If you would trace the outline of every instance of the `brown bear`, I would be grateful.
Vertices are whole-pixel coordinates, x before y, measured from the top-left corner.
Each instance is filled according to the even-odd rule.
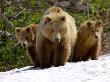
[[[31,24],[31,25],[24,27],[20,28],[22,27],[18,27],[15,29],[15,33],[17,38],[20,42],[26,46],[26,51],[30,60],[34,66],[35,67],[39,67],[40,65],[39,57],[38,56],[36,50],[36,32],[38,28],[38,25],[36,24]]]
[[[76,42],[77,36],[77,29],[76,27],[74,18],[71,16],[69,14],[59,7],[58,7],[52,6],[54,7],[51,7],[46,11],[41,20],[39,26],[38,30],[36,34],[36,47],[38,54],[40,56],[41,62],[40,60],[41,64],[41,67],[50,67],[52,65],[57,66],[64,65],[72,55],[74,50],[74,47]]]
[[[73,59],[73,61],[85,61],[89,59],[90,57],[92,60],[96,60],[100,52],[101,44],[101,35],[103,31],[103,24],[101,20],[89,20],[81,24],[79,31],[78,30],[77,41],[75,47]]]

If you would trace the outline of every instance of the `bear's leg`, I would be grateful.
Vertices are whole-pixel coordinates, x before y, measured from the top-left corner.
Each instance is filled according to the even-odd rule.
[[[70,56],[71,52],[71,48],[70,45],[67,45],[63,44],[65,45],[61,44],[59,45],[58,45],[56,50],[55,53],[55,58],[54,56],[55,60],[55,66],[60,66],[61,64],[61,66],[65,64],[68,60]]]
[[[82,61],[82,56],[80,52],[79,54],[79,50],[78,52],[74,53],[73,60],[71,61],[75,62]]]
[[[40,65],[40,63],[38,55],[36,51],[36,47],[32,46],[28,46],[27,49],[27,53],[30,60],[34,66],[35,67],[39,67]]]
[[[98,43],[95,45],[94,46],[92,49],[90,54],[91,60],[97,60],[100,50],[100,44]]]
[[[86,50],[83,46],[77,45],[75,47],[73,59],[73,62],[83,61],[83,57],[84,57],[87,51]]]
[[[51,66],[50,63],[50,52],[46,46],[41,46],[43,47],[39,48],[39,52],[38,52],[40,56],[40,60],[41,68],[47,68]]]
[[[39,58],[35,55],[28,55],[30,60],[35,68],[40,67],[40,63]]]

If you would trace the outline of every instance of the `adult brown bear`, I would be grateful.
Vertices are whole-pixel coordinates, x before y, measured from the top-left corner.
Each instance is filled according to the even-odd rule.
[[[74,18],[71,16],[69,14],[59,7],[52,6],[54,7],[49,8],[45,13],[42,18],[40,22],[38,30],[36,34],[36,46],[37,52],[40,58],[41,66],[41,67],[45,68],[43,67],[50,67],[52,65],[57,66],[64,65],[68,60],[74,51],[74,47],[76,42],[77,36],[77,31]]]

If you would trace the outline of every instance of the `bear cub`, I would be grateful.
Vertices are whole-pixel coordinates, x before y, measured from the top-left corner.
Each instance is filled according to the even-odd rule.
[[[39,67],[40,65],[39,58],[36,51],[36,35],[35,37],[36,33],[37,29],[38,29],[38,25],[36,24],[31,24],[31,25],[24,27],[20,28],[22,27],[17,27],[15,30],[16,37],[19,41],[21,43],[25,45],[27,54],[31,62],[34,66],[35,67]]]
[[[101,35],[103,31],[103,24],[101,20],[93,20],[95,21],[91,20],[89,20],[81,24],[80,28],[78,32],[76,46],[75,44],[75,49],[73,59],[73,61],[77,62],[75,61],[85,61],[89,59],[90,57],[92,60],[96,60],[99,54],[100,54],[101,44]]]

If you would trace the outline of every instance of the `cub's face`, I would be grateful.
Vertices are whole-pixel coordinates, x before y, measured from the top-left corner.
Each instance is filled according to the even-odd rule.
[[[97,22],[93,21],[94,22],[88,21],[87,24],[87,28],[85,29],[87,29],[89,33],[88,34],[92,37],[97,39],[100,38],[101,34],[103,30],[103,26],[102,21],[98,20],[100,21],[95,21]]]
[[[44,36],[52,42],[59,43],[63,37],[64,37],[67,32],[67,28],[65,24],[66,20],[66,16],[64,16],[58,13],[54,14],[56,13],[53,13],[45,16],[41,26],[41,31]]]
[[[22,43],[27,44],[28,41],[33,41],[35,38],[35,36],[30,28],[31,27],[26,27],[22,28],[18,27],[15,29],[15,33],[18,40]]]

